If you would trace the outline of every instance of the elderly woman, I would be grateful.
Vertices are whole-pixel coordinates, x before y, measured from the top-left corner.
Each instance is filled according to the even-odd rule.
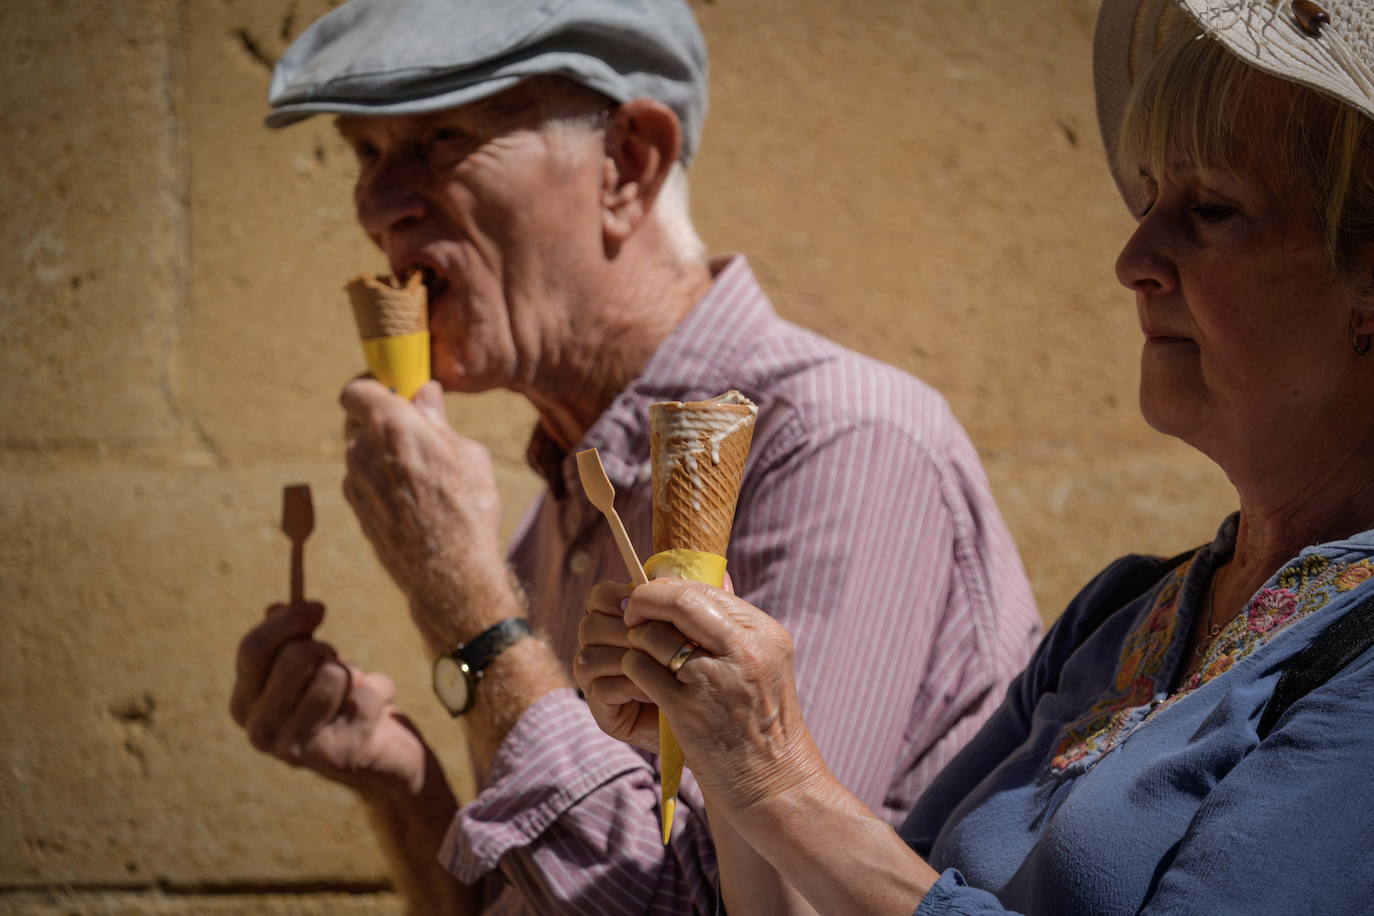
[[[725,591],[668,579],[634,590],[603,584],[590,597],[578,677],[604,730],[650,748],[657,705],[671,723],[706,794],[721,861],[721,886],[729,912],[913,913],[1345,913],[1374,908],[1374,520],[1374,172],[1374,3],[1364,0],[1173,0],[1105,0],[1097,35],[1097,102],[1115,173],[1139,223],[1116,263],[1120,281],[1133,291],[1144,335],[1139,402],[1148,423],[1216,460],[1237,488],[1240,506],[1211,544],[1169,565],[1133,555],[1108,566],[1068,607],[990,721],[926,792],[897,835],[830,777],[808,734],[793,688],[788,637],[771,618]],[[666,666],[689,640],[699,648],[674,672]]]

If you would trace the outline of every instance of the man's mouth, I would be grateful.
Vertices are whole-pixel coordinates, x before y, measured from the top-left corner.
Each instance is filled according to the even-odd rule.
[[[407,279],[413,273],[419,273],[426,289],[429,301],[432,302],[440,296],[449,286],[447,277],[435,267],[429,264],[415,263],[401,271]]]

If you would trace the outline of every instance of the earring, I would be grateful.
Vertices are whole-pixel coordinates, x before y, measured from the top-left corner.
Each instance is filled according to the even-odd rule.
[[[1352,330],[1352,344],[1354,351],[1358,356],[1363,357],[1369,353],[1371,348],[1371,339],[1370,335],[1361,335],[1355,334]]]

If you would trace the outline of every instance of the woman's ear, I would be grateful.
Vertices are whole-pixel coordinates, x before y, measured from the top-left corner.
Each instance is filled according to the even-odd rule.
[[[1351,331],[1354,336],[1374,336],[1374,242],[1369,242],[1360,247],[1353,266],[1357,284],[1352,303]]]
[[[637,98],[624,103],[612,112],[606,130],[606,157],[603,172],[602,205],[604,237],[608,247],[618,248],[642,225],[680,152],[681,144],[681,128],[676,114],[663,103],[651,99]]]
[[[1367,300],[1356,306],[1352,311],[1352,334],[1357,337],[1374,336],[1374,296],[1370,296]]]

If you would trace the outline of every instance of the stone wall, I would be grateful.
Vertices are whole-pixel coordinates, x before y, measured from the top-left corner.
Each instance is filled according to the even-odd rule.
[[[312,483],[319,525],[307,548],[307,591],[331,606],[323,632],[363,665],[392,672],[406,705],[453,762],[462,744],[429,696],[426,661],[401,605],[341,498],[339,387],[361,364],[340,281],[357,268],[381,264],[352,221],[350,157],[324,118],[275,134],[260,127],[271,63],[330,0],[12,0],[0,6],[0,124],[7,139],[0,156],[0,520],[0,910],[21,913],[394,913],[377,851],[346,793],[254,753],[226,715],[234,646],[242,633],[287,587],[287,543],[277,531],[282,484]],[[1047,620],[1107,560],[1129,550],[1172,552],[1206,540],[1233,499],[1220,474],[1193,452],[1146,429],[1134,405],[1139,337],[1130,296],[1115,283],[1111,264],[1131,225],[1103,163],[1089,88],[1093,0],[848,0],[716,0],[695,5],[713,51],[713,107],[692,185],[700,230],[715,251],[745,251],[784,315],[921,376],[945,393],[983,453],[994,488],[1023,553]],[[453,422],[493,447],[510,520],[537,489],[521,458],[532,412],[519,398],[501,393],[449,400]]]

